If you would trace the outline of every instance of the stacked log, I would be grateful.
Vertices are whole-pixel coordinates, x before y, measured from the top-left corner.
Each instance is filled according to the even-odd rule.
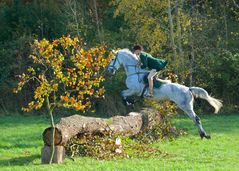
[[[54,140],[56,147],[60,146],[63,147],[67,142],[69,140],[74,136],[81,133],[89,133],[93,134],[104,133],[110,131],[114,133],[118,133],[122,134],[126,136],[130,136],[138,134],[142,130],[151,128],[156,124],[160,123],[162,120],[161,114],[152,109],[144,109],[138,113],[133,111],[126,116],[116,116],[107,119],[91,117],[87,117],[78,115],[74,115],[67,117],[61,119],[60,122],[55,125],[55,136]],[[45,145],[42,152],[42,163],[47,163],[48,155],[49,151],[44,152],[51,144],[51,132],[52,128],[50,127],[44,130],[43,135],[43,140]],[[53,162],[57,163],[62,162],[58,160],[63,160],[65,157],[60,157],[60,159],[57,159],[57,155],[53,161]],[[60,156],[64,156],[63,155],[58,152]],[[63,148],[62,153],[65,152]],[[44,162],[43,160],[44,157]]]

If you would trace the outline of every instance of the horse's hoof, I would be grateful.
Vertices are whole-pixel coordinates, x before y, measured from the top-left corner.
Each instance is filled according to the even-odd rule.
[[[132,104],[126,100],[123,99],[123,104],[126,106],[130,106]]]
[[[207,139],[211,139],[211,136],[210,135],[206,135],[205,138]]]
[[[122,101],[123,99],[123,104],[126,106],[130,106],[134,105],[134,102],[136,102],[132,99],[126,98],[125,100],[123,97]]]
[[[205,136],[206,139],[211,139],[211,136],[206,134],[205,132],[201,132],[200,135],[200,136],[202,140]]]
[[[128,101],[126,101],[126,106],[132,106],[134,104]]]

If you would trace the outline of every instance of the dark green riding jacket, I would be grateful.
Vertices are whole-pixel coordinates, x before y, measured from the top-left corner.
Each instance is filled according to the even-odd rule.
[[[168,62],[162,59],[152,57],[151,55],[145,52],[141,52],[140,57],[139,55],[140,59],[141,63],[142,63],[141,68],[143,69],[147,68],[151,70],[152,69],[156,69],[156,71],[160,71],[162,69],[166,67],[164,66],[166,66]]]

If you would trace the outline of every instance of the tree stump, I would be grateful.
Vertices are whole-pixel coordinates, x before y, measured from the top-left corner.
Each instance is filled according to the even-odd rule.
[[[52,163],[62,163],[64,159],[65,153],[65,151],[64,146],[55,146],[55,150],[53,158]],[[44,145],[44,147],[42,149],[42,158],[41,160],[42,164],[49,164],[50,159],[51,155],[51,147],[46,145]]]

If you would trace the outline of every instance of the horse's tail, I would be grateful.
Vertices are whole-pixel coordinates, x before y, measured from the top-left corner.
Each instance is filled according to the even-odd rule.
[[[198,87],[190,87],[189,89],[192,93],[194,97],[198,98],[198,97],[206,100],[210,103],[209,104],[213,106],[215,110],[214,113],[218,113],[218,112],[223,105],[222,106],[222,101],[217,99],[210,96],[207,91],[202,88]]]

